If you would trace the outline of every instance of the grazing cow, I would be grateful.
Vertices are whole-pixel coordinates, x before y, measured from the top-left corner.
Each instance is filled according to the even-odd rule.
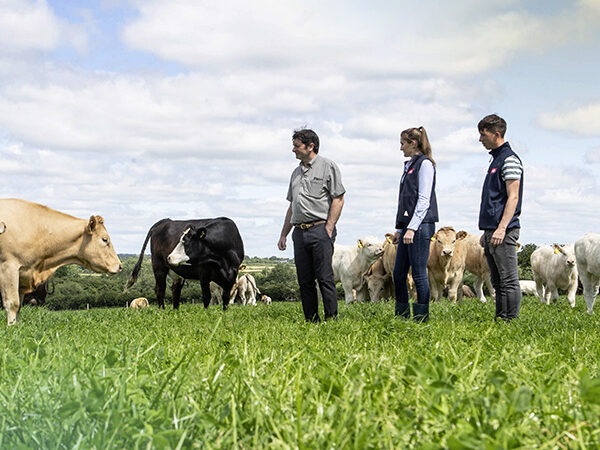
[[[536,282],[532,280],[519,280],[520,287],[522,295],[528,295],[532,296],[537,295],[537,291]]]
[[[356,301],[362,302],[366,301],[367,291],[365,276],[371,265],[383,252],[383,243],[375,237],[368,237],[361,239],[357,239],[357,246],[349,246],[335,245],[332,260],[335,281],[340,281],[344,290],[346,304],[352,303],[354,300],[352,290],[356,289]]]
[[[575,250],[578,273],[583,286],[583,292],[587,307],[587,312],[592,315],[595,298],[597,294],[600,283],[600,234],[594,233],[588,233],[575,242],[574,246]]]
[[[272,299],[269,296],[262,294],[260,300],[266,304],[270,304],[272,303]]]
[[[574,245],[572,244],[561,246],[554,244],[553,246],[543,245],[533,251],[530,257],[533,278],[536,283],[537,293],[542,303],[550,304],[550,298],[555,303],[558,299],[558,288],[567,290],[567,297],[572,307],[575,307],[575,299],[578,282],[578,277]]]
[[[254,277],[250,274],[247,273],[240,276],[234,285],[231,294],[230,298],[231,298],[230,302],[235,301],[235,298],[239,295],[243,305],[245,305],[249,302],[250,305],[256,305],[256,295],[261,294],[257,286]]]
[[[384,298],[388,298],[394,296],[393,287],[392,276],[385,271],[383,260],[383,256],[381,256],[373,263],[365,275],[365,278],[367,282],[369,296],[372,302],[379,302]]]
[[[437,301],[441,299],[445,287],[448,286],[448,298],[454,303],[461,300],[463,295],[462,289],[458,289],[463,285],[463,278],[465,267],[465,262],[467,250],[464,241],[467,236],[465,231],[456,232],[452,227],[442,227],[434,235],[431,242],[428,263],[428,275],[432,300]]]
[[[25,294],[33,291],[35,287],[43,283],[60,267],[67,264],[77,264],[95,272],[115,274],[121,271],[121,263],[113,247],[101,216],[91,216],[89,220],[80,219],[54,210],[45,206],[19,199],[2,199],[0,203],[0,215],[2,219],[4,231],[0,234],[0,291],[7,314],[8,325],[17,324],[19,310]]]
[[[211,302],[210,282],[214,281],[223,288],[223,310],[227,309],[231,290],[236,280],[239,267],[244,256],[243,243],[237,227],[231,219],[222,217],[213,219],[179,220],[163,219],[152,226],[146,237],[137,263],[125,288],[131,287],[137,280],[148,241],[151,239],[151,252],[152,264],[155,280],[155,291],[159,308],[165,308],[164,301],[166,286],[166,281],[168,274],[173,278],[172,291],[173,309],[179,308],[181,291],[186,279],[201,280],[202,300],[206,309]]]
[[[138,309],[145,308],[149,307],[149,303],[146,297],[139,297],[132,300],[129,306],[133,309]]]
[[[480,237],[469,233],[464,242],[467,249],[466,255],[465,266],[468,271],[472,273],[475,277],[474,287],[476,295],[482,303],[486,303],[487,300],[483,291],[483,284],[485,283],[491,296],[495,296],[495,291],[491,283],[490,270],[485,255],[484,250],[480,243]]]

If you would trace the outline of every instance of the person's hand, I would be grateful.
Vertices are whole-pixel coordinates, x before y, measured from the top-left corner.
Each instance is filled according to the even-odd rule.
[[[403,239],[403,243],[406,244],[413,244],[415,231],[410,229],[407,229],[404,235]]]
[[[333,231],[335,227],[335,225],[331,225],[328,223],[326,223],[325,228],[328,235],[330,239],[333,235]]]
[[[491,241],[492,246],[496,246],[501,245],[503,241],[506,233],[506,230],[501,228],[497,228],[494,232],[492,236]]]
[[[286,250],[286,240],[287,240],[286,236],[281,236],[278,242],[278,246],[279,250],[283,251]]]
[[[400,239],[400,233],[397,231],[396,231],[392,238],[392,244],[394,244],[395,245],[399,243]]]

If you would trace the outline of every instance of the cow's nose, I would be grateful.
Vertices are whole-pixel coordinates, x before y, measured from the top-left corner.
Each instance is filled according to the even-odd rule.
[[[120,273],[122,270],[122,265],[120,262],[118,270]]]
[[[172,262],[172,258],[170,254],[167,258],[167,261],[170,265]]]

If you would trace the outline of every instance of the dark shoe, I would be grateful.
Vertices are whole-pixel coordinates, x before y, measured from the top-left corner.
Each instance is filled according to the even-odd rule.
[[[410,319],[410,306],[408,302],[405,303],[397,302],[395,304],[395,316],[401,317],[403,318]]]
[[[429,304],[424,304],[414,303],[412,304],[413,312],[413,319],[418,322],[427,322],[429,318]]]

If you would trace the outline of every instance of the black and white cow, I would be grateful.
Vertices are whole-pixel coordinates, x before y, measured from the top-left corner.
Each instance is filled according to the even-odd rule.
[[[211,219],[185,220],[174,221],[169,219],[163,219],[152,226],[147,235],[138,260],[125,289],[131,287],[137,280],[148,241],[151,237],[151,252],[152,264],[155,280],[155,291],[159,307],[164,308],[164,302],[167,274],[173,278],[172,293],[174,310],[179,307],[180,295],[185,279],[200,280],[202,289],[202,300],[205,307],[209,306],[211,298],[209,282],[213,281],[223,288],[223,310],[227,309],[231,289],[236,281],[239,267],[244,257],[243,242],[236,225],[231,219],[222,217]]]

